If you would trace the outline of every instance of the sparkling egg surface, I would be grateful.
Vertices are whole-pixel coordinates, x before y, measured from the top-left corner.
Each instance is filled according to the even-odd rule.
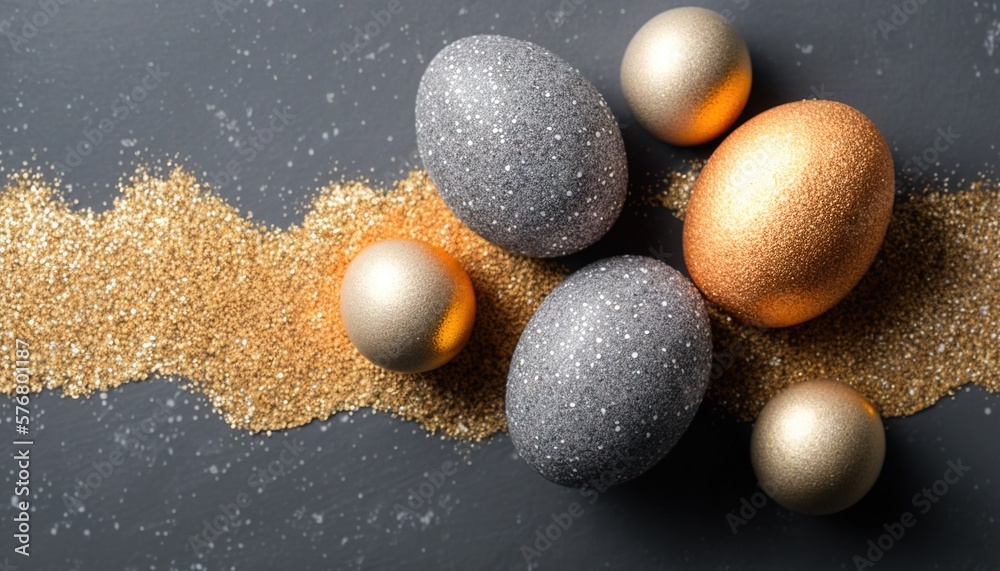
[[[507,382],[506,409],[509,432],[518,454],[550,481],[567,486],[610,486],[635,478],[663,458],[684,433],[695,414],[709,382],[712,344],[709,322],[701,295],[682,274],[660,261],[645,257],[623,256],[597,261],[572,274],[543,301],[523,332],[513,356]]]
[[[627,167],[623,141],[615,119],[603,97],[582,74],[559,57],[535,44],[502,36],[478,35],[454,41],[435,56],[422,77],[416,101],[416,128],[419,151],[424,165],[448,206],[470,228],[494,244],[522,254],[537,257],[554,257],[581,250],[601,238],[616,221],[626,197]]]

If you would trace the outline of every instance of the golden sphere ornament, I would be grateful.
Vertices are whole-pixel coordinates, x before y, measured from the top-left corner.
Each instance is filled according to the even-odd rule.
[[[687,206],[683,236],[684,257],[692,280],[709,299],[744,322],[762,327],[785,327],[802,323],[827,311],[847,295],[867,272],[882,244],[892,212],[894,197],[894,167],[889,149],[879,130],[865,115],[850,106],[830,101],[808,100],[778,106],[752,118],[729,135],[712,154],[696,180]]]
[[[754,471],[762,489],[779,504],[793,511],[814,515],[826,515],[843,510],[857,502],[868,492],[879,476],[885,456],[885,435],[881,417],[869,400],[846,384],[828,380],[811,380],[791,385],[776,395],[765,405],[754,426],[751,441],[751,457]]]
[[[390,239],[373,244],[362,250],[346,269],[340,292],[340,313],[348,337],[362,355],[380,367],[401,373],[420,373],[440,367],[456,356],[466,344],[472,332],[476,306],[472,282],[458,261],[441,248],[421,241],[409,239]]]
[[[705,143],[720,136],[737,120],[749,97],[752,79],[751,61],[748,49],[736,28],[720,14],[704,8],[684,7],[669,10],[654,17],[641,27],[629,43],[621,64],[621,83],[624,96],[635,118],[648,131],[661,140],[675,145],[688,146]]]

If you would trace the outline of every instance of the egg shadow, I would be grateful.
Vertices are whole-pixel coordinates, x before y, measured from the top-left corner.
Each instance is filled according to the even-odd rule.
[[[723,516],[739,501],[741,496],[754,491],[754,477],[748,454],[752,424],[733,421],[721,415],[710,406],[702,405],[686,433],[665,458],[642,476],[608,490],[605,495],[609,504],[619,505],[641,523],[655,526],[665,512],[698,528],[704,534],[717,525],[722,531],[727,531]]]
[[[728,498],[736,498],[755,482],[748,454],[752,424],[736,422],[724,416],[706,402],[699,410],[685,434],[665,458],[644,475],[621,486],[618,490],[622,499],[641,498],[645,501],[651,498],[670,502],[672,508],[685,507],[701,511],[714,502],[729,509]]]
[[[650,195],[661,192],[666,185],[669,174],[690,169],[690,160],[707,158],[712,149],[708,146],[685,149],[671,146],[653,137],[634,121],[622,130],[628,161],[628,193],[620,215],[613,226],[602,239],[581,251],[558,260],[573,270],[600,259],[625,254],[646,256],[658,259],[684,272],[681,238],[683,224],[668,209],[654,206],[647,202]]]
[[[751,91],[746,106],[735,124],[734,128],[741,125],[751,118],[763,112],[785,103],[802,99],[800,90],[801,86],[797,84],[785,86],[781,81],[782,74],[771,62],[760,58],[754,59],[751,52],[753,71]]]
[[[750,460],[751,423],[735,422],[704,404],[683,438],[661,462],[640,477],[608,490],[600,498],[600,510],[630,519],[630,533],[621,535],[623,541],[638,550],[650,550],[663,557],[673,557],[682,546],[694,544],[709,545],[732,552],[747,560],[771,560],[780,552],[796,551],[796,555],[826,566],[832,561],[851,562],[853,555],[864,555],[868,539],[877,540],[885,531],[883,524],[899,521],[901,514],[913,510],[910,500],[912,494],[929,483],[919,480],[919,460],[905,454],[906,444],[894,440],[890,430],[883,470],[872,489],[855,505],[839,513],[823,516],[799,514],[786,509],[764,496],[757,484]],[[936,550],[933,542],[907,542],[906,552],[930,557]],[[794,539],[786,534],[784,541],[770,541],[765,531],[777,527],[796,528]]]
[[[835,525],[868,530],[878,528],[881,523],[898,520],[901,513],[911,508],[909,493],[914,489],[919,489],[922,483],[913,481],[912,475],[918,472],[919,462],[904,453],[905,445],[894,445],[893,431],[886,431],[887,443],[885,459],[881,473],[872,488],[858,503],[844,511],[828,516]]]
[[[574,270],[588,263],[608,257],[628,254],[655,258],[668,264],[681,271],[685,271],[682,252],[682,234],[683,224],[666,209],[638,206],[627,204],[615,224],[604,238],[581,252],[562,258],[559,261]]]

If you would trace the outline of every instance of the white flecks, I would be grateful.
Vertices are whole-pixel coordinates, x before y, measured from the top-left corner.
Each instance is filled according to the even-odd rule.
[[[992,57],[994,53],[1000,45],[1000,20],[994,20],[988,31],[984,43],[988,55]]]

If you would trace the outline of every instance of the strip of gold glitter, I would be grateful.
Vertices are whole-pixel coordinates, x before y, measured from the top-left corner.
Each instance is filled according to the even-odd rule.
[[[140,170],[122,189],[112,208],[106,212],[72,211],[56,189],[34,174],[15,174],[0,197],[0,350],[12,354],[15,337],[27,340],[33,348],[31,390],[56,389],[76,398],[156,375],[182,377],[204,394],[234,427],[256,431],[294,427],[345,410],[369,407],[420,422],[426,429],[464,438],[481,438],[505,429],[504,392],[508,362],[520,333],[540,301],[566,274],[559,265],[513,255],[480,239],[452,215],[425,174],[416,171],[385,194],[360,183],[330,185],[319,193],[302,224],[285,231],[269,230],[251,223],[180,167],[162,178]],[[439,245],[459,258],[472,279],[477,293],[477,321],[470,344],[455,360],[437,371],[416,376],[385,372],[363,359],[350,343],[338,318],[339,283],[348,263],[360,249],[376,241],[395,237],[417,238]],[[0,359],[0,392],[14,393],[13,359]]]
[[[416,171],[385,194],[360,183],[330,185],[319,193],[302,224],[282,232],[253,225],[181,168],[161,178],[140,170],[123,188],[112,209],[100,214],[71,210],[58,191],[35,174],[15,174],[0,197],[0,350],[10,355],[16,337],[32,343],[32,390],[54,389],[76,398],[156,375],[181,377],[203,393],[234,427],[256,431],[294,427],[345,410],[369,407],[415,420],[430,430],[465,438],[481,438],[505,429],[503,405],[506,370],[518,336],[539,303],[566,274],[560,265],[513,255],[482,240],[453,217],[425,174]],[[717,364],[709,398],[742,419],[752,419],[770,396],[788,384],[819,376],[851,383],[873,400],[887,417],[918,412],[969,381],[1000,392],[1000,377],[995,368],[1000,357],[1000,196],[995,185],[980,182],[963,191],[919,193],[897,205],[882,253],[858,288],[832,311],[797,328],[767,331],[747,328],[713,309]],[[363,246],[390,237],[411,237],[436,243],[461,259],[477,290],[477,324],[468,348],[444,368],[418,376],[385,372],[364,360],[345,337],[337,310],[340,279],[350,260]],[[647,203],[682,211],[699,165],[686,172],[672,173]],[[1,359],[0,392],[14,393],[13,359]]]

